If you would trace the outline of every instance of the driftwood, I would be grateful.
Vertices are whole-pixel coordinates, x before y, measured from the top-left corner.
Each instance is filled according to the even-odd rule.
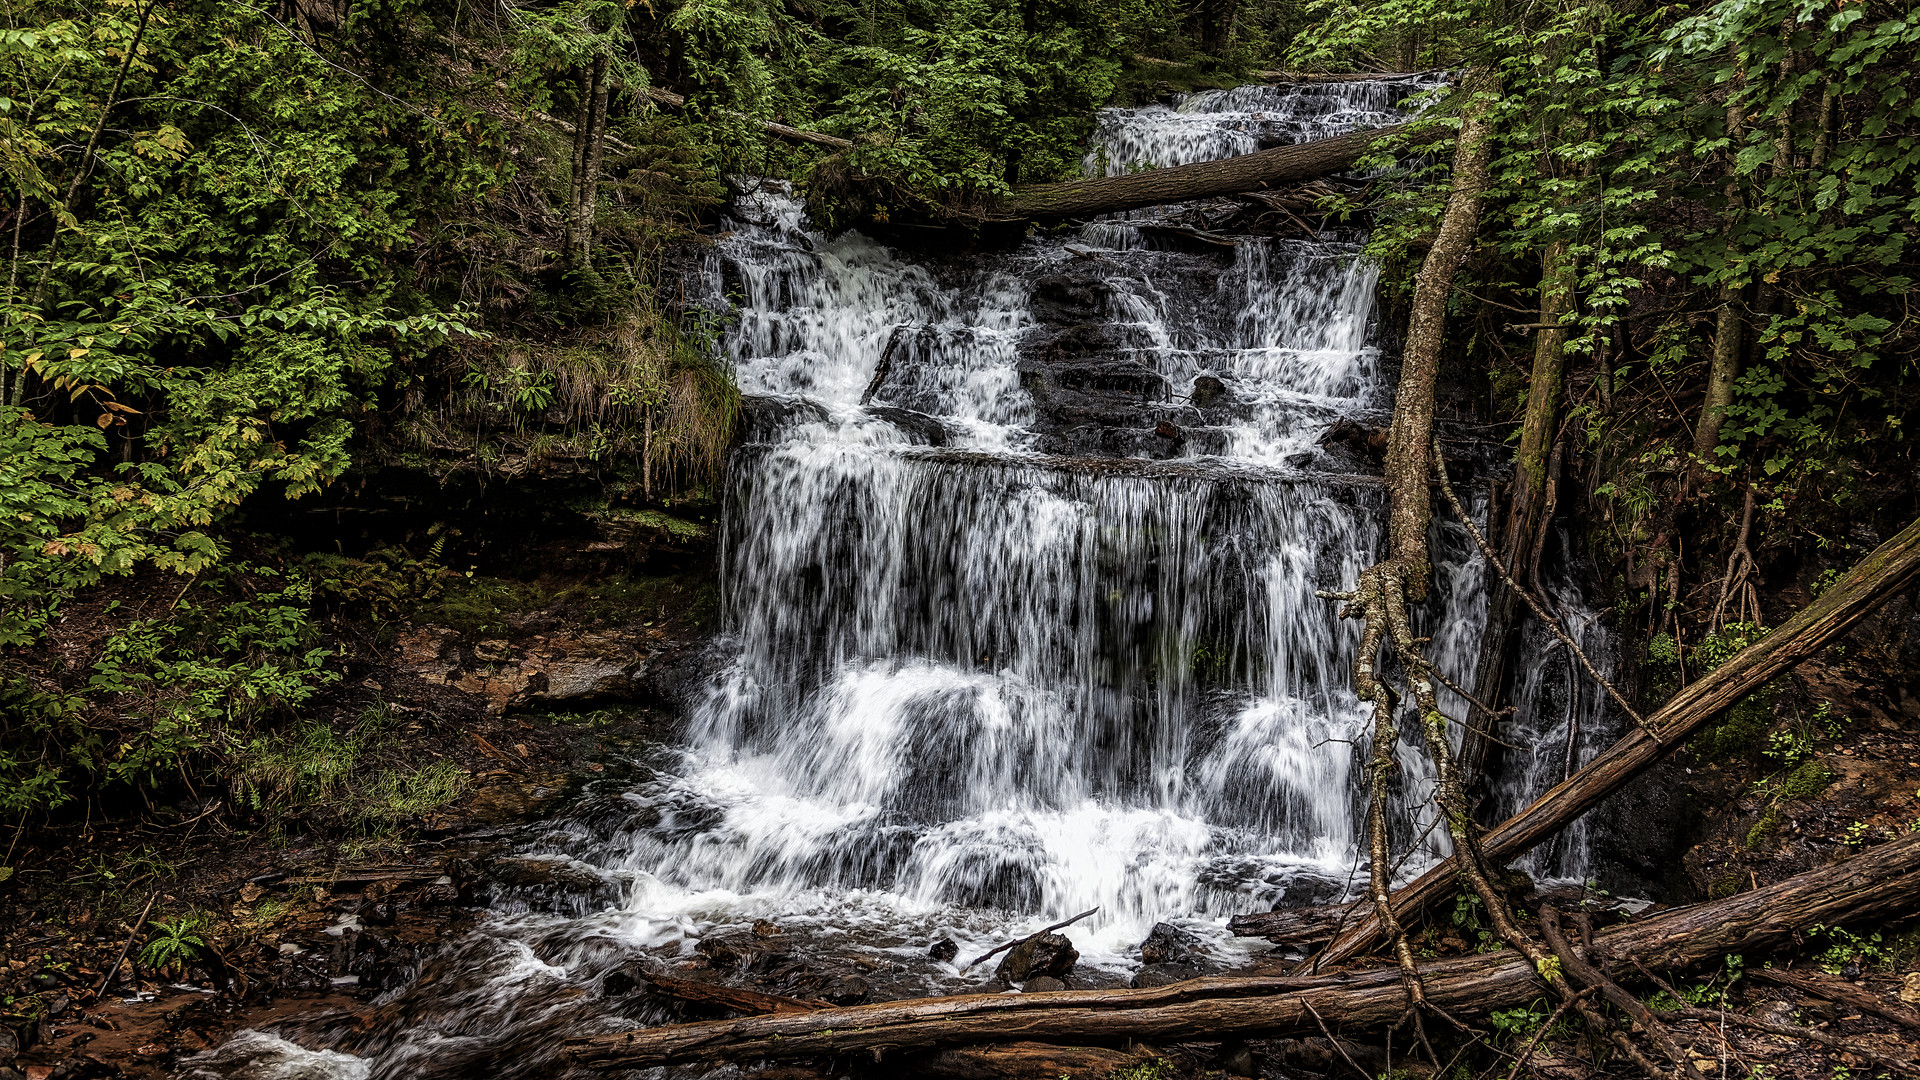
[[[1505,864],[1554,834],[1646,770],[1729,707],[1799,662],[1831,645],[1880,604],[1920,581],[1920,521],[1914,523],[1859,562],[1814,602],[1772,632],[1677,693],[1667,704],[1580,770],[1480,839],[1488,859]],[[1457,874],[1452,858],[1442,861],[1392,895],[1393,910],[1402,922],[1453,892]],[[1315,966],[1339,963],[1368,951],[1382,940],[1378,920],[1369,912],[1312,961]]]
[[[1304,1037],[1321,1033],[1315,1014],[1348,1031],[1388,1027],[1406,1014],[1406,992],[1397,967],[1303,977],[1210,977],[1149,989],[1017,994],[977,994],[821,1010],[808,1013],[672,1025],[574,1040],[566,1049],[573,1062],[593,1068],[624,1069],[693,1061],[711,1062],[895,1053],[1027,1040],[1066,1045],[1119,1045],[1131,1040],[1161,1041]],[[1595,934],[1595,949],[1613,957],[1633,957],[1653,967],[1682,968],[1733,952],[1749,952],[1789,942],[1797,931],[1813,924],[1909,914],[1920,909],[1920,834],[1909,834],[1838,864],[1725,900],[1673,910]],[[1471,1018],[1532,1001],[1545,989],[1533,967],[1515,951],[1508,950],[1423,964],[1420,971],[1430,1002],[1456,1016]]]
[[[1259,190],[1339,173],[1354,165],[1380,138],[1404,130],[1405,124],[1385,127],[1259,151],[1254,153],[1112,177],[1105,177],[1018,188],[990,210],[993,216],[1007,218],[1055,218],[1088,216]]]

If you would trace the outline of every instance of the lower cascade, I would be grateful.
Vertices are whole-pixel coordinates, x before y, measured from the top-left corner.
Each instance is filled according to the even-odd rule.
[[[659,1022],[606,1003],[594,990],[636,957],[681,957],[768,920],[804,953],[861,953],[878,997],[977,987],[993,970],[962,965],[1007,939],[1097,908],[1068,931],[1088,979],[1124,983],[1155,923],[1173,923],[1226,967],[1252,947],[1226,935],[1228,915],[1355,897],[1366,877],[1362,821],[1367,715],[1350,687],[1359,630],[1315,591],[1348,588],[1380,547],[1385,496],[1364,453],[1321,441],[1337,421],[1385,422],[1392,372],[1358,230],[1192,244],[1158,212],[1034,234],[1010,249],[907,255],[857,233],[825,236],[784,184],[741,179],[731,222],[691,284],[726,326],[719,339],[747,399],[748,437],[730,466],[722,543],[725,630],[677,744],[642,763],[639,781],[598,781],[572,816],[540,824],[519,841],[523,853],[598,883],[581,897],[501,885],[480,928],[425,962],[425,975],[375,1003],[387,1020],[314,1052],[283,1036],[247,1032],[188,1067],[187,1076],[538,1075],[565,1035]],[[1171,107],[1107,111],[1086,164],[1092,174],[1218,158],[1389,120],[1418,79],[1201,92]],[[1490,788],[1501,814],[1558,781],[1613,732],[1600,697],[1543,638],[1514,688],[1516,751],[1501,758]],[[1433,660],[1458,683],[1471,683],[1488,579],[1463,527],[1434,524],[1435,593],[1420,613]],[[1403,742],[1394,842],[1407,877],[1446,853],[1417,736]],[[1589,858],[1578,829],[1530,857],[1537,876],[1584,878]],[[1608,653],[1574,580],[1560,576],[1548,590],[1591,655]]]

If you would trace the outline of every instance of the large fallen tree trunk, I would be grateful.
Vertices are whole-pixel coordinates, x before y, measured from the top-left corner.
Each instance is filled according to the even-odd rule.
[[[1405,125],[1391,126],[1264,150],[1250,154],[1123,175],[1019,188],[991,209],[992,216],[1008,218],[1055,218],[1095,215],[1251,191],[1325,176],[1350,168],[1377,140],[1403,129]]]
[[[1916,521],[1862,560],[1815,601],[1771,633],[1683,689],[1653,716],[1566,780],[1480,839],[1487,858],[1504,864],[1553,835],[1647,769],[1729,707],[1799,662],[1827,647],[1880,604],[1920,581],[1920,521]],[[1391,906],[1402,923],[1420,910],[1452,893],[1457,879],[1454,861],[1448,858],[1393,894]],[[1368,913],[1310,962],[1315,966],[1339,963],[1371,949],[1382,940],[1378,918]]]
[[[1322,1022],[1351,1032],[1392,1025],[1404,1015],[1408,998],[1397,967],[1308,977],[1213,977],[1148,989],[1020,994],[978,994],[667,1026],[575,1040],[566,1053],[584,1067],[626,1069],[693,1061],[710,1062],[884,1054],[1025,1041],[1072,1045],[1118,1045],[1130,1040],[1164,1040],[1298,1037],[1322,1033]],[[1595,934],[1596,953],[1636,961],[1650,969],[1683,968],[1727,954],[1776,947],[1807,926],[1909,914],[1920,909],[1920,834],[1909,834],[1844,862],[1718,902],[1681,908]],[[1523,1004],[1543,993],[1544,985],[1526,960],[1511,950],[1424,964],[1420,971],[1429,1001],[1464,1019]]]

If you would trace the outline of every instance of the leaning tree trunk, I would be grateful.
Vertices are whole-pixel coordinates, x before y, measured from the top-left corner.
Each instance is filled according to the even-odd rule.
[[[1529,587],[1530,553],[1538,547],[1536,536],[1543,528],[1549,452],[1553,443],[1564,376],[1565,347],[1571,329],[1563,323],[1572,316],[1575,287],[1574,267],[1565,241],[1554,241],[1542,253],[1542,275],[1539,293],[1539,322],[1520,441],[1516,451],[1505,522],[1498,535],[1500,557],[1518,583]],[[1475,672],[1475,698],[1489,709],[1498,710],[1507,674],[1507,657],[1521,601],[1512,588],[1498,580],[1493,586]],[[1478,722],[1466,725],[1460,755],[1463,778],[1471,787],[1483,772],[1488,745],[1487,730],[1497,722],[1497,716],[1481,713]]]
[[[994,1043],[1036,1042],[1073,1045],[1115,1045],[1131,1040],[1213,1040],[1318,1035],[1324,1022],[1348,1031],[1378,1030],[1404,1018],[1407,1000],[1397,969],[1381,968],[1306,978],[1214,976],[1152,989],[968,995],[702,1022],[593,1036],[570,1043],[566,1052],[578,1064],[601,1069],[630,1069],[677,1063],[895,1054]],[[1920,911],[1920,834],[1909,834],[1841,863],[1718,902],[1677,909],[1595,934],[1594,952],[1622,961],[1614,970],[1624,976],[1630,960],[1651,970],[1684,968],[1728,954],[1784,945],[1808,926]],[[1538,998],[1545,989],[1531,963],[1511,950],[1424,964],[1420,970],[1431,1001],[1452,1015],[1470,1020]]]
[[[569,205],[563,231],[563,259],[570,265],[576,265],[585,260],[591,248],[597,211],[598,181],[604,153],[608,103],[607,56],[597,56],[580,77],[582,103],[580,120],[576,127],[572,160],[573,170]]]
[[[1257,190],[1341,172],[1359,160],[1380,139],[1403,129],[1404,125],[1391,126],[1264,150],[1250,154],[1117,176],[1019,188],[989,210],[989,216],[1007,219],[1089,216]]]
[[[1423,598],[1430,569],[1426,535],[1431,518],[1429,483],[1431,477],[1435,391],[1444,340],[1445,314],[1459,267],[1469,254],[1478,229],[1480,203],[1488,182],[1492,134],[1487,115],[1499,82],[1488,72],[1476,72],[1463,87],[1467,96],[1453,162],[1452,187],[1439,229],[1417,275],[1384,465],[1391,496],[1389,524],[1389,559],[1396,564],[1411,599]]]
[[[1723,711],[1802,660],[1823,650],[1886,600],[1920,582],[1920,521],[1916,521],[1861,561],[1816,600],[1777,629],[1683,689],[1654,715],[1580,770],[1480,839],[1488,859],[1505,864],[1554,834],[1646,770]],[[1393,894],[1392,909],[1402,922],[1451,893],[1457,872],[1450,857]],[[1359,920],[1310,962],[1315,966],[1342,962],[1373,948],[1382,938],[1380,923],[1370,915]]]

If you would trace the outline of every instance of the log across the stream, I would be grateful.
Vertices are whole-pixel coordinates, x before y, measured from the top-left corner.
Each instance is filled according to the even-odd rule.
[[[990,216],[1009,219],[1089,216],[1258,190],[1334,174],[1350,168],[1381,138],[1404,130],[1405,125],[1388,126],[1268,149],[1232,157],[1127,174],[1018,188],[990,210]]]
[[[1704,676],[1686,686],[1647,720],[1646,729],[1636,728],[1567,779],[1481,838],[1483,850],[1496,864],[1504,864],[1552,836],[1647,769],[1728,708],[1799,662],[1826,648],[1877,607],[1920,581],[1920,521],[1916,521],[1860,561],[1805,609]],[[1448,858],[1392,894],[1393,911],[1403,925],[1424,908],[1453,893],[1456,882],[1454,863]],[[1310,961],[1314,967],[1339,963],[1372,949],[1381,939],[1378,917],[1368,912]]]
[[[876,1056],[982,1044],[1027,1041],[1074,1045],[1118,1045],[1130,1040],[1208,1040],[1299,1037],[1319,1034],[1321,1019],[1340,1030],[1366,1030],[1392,1024],[1405,1013],[1407,998],[1398,968],[1382,968],[1305,977],[1211,977],[1150,989],[1019,994],[978,994],[675,1025],[596,1036],[571,1042],[566,1051],[575,1062],[592,1068],[623,1069],[675,1063],[810,1058],[858,1053]],[[1615,970],[1623,973],[1629,958],[1651,969],[1679,969],[1729,953],[1776,947],[1807,926],[1920,912],[1920,834],[1908,834],[1840,863],[1719,902],[1677,909],[1595,934],[1595,952],[1622,960]],[[1523,1004],[1544,992],[1544,986],[1523,957],[1511,950],[1430,963],[1420,968],[1429,1000],[1459,1017],[1474,1017]]]

